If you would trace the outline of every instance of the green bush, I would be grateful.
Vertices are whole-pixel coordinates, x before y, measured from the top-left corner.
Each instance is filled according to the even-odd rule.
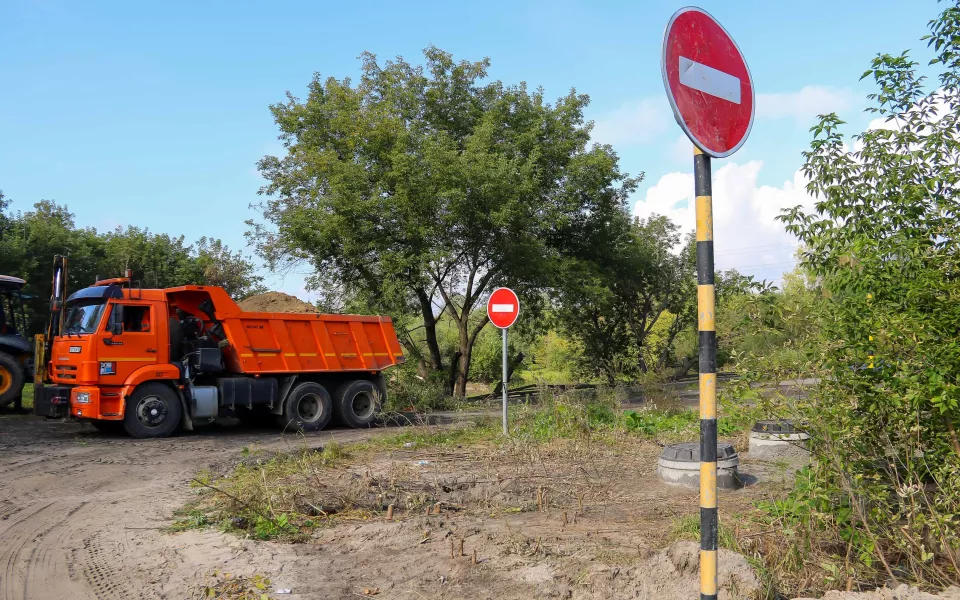
[[[774,398],[777,413],[805,420],[811,437],[812,467],[799,476],[789,499],[766,506],[777,528],[795,532],[803,546],[824,556],[824,569],[835,583],[857,580],[861,585],[896,580],[935,586],[960,583],[960,384],[960,228],[956,196],[960,142],[960,2],[954,1],[931,25],[932,64],[941,69],[935,91],[928,91],[909,54],[878,55],[864,75],[877,85],[872,110],[890,126],[866,131],[851,144],[841,133],[842,121],[834,114],[823,116],[816,126],[803,170],[818,201],[814,211],[797,206],[780,217],[803,244],[802,262],[816,299],[808,309],[820,331],[801,330],[788,336],[797,351],[776,355],[784,364],[745,357],[739,362],[750,378],[774,366],[783,376],[816,375],[820,382],[808,397]]]
[[[426,378],[420,377],[417,373],[415,365],[411,362],[403,365],[391,371],[388,376],[387,383],[387,400],[383,408],[384,412],[405,412],[412,408],[417,411],[443,410],[452,408],[452,399],[444,393],[443,373],[434,373]]]

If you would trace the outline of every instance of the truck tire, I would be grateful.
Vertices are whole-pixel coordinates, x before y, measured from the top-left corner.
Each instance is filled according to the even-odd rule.
[[[365,380],[354,380],[342,384],[337,390],[335,395],[337,412],[344,425],[354,428],[366,428],[372,426],[381,408],[380,392],[373,383]]]
[[[137,438],[151,438],[168,437],[176,430],[180,422],[182,414],[182,407],[179,399],[172,389],[161,383],[146,383],[137,388],[131,396],[126,400],[126,409],[123,422],[124,430],[131,436]]]
[[[22,390],[24,383],[24,374],[21,366],[17,360],[12,356],[4,352],[0,352],[0,407],[6,406],[12,403],[22,394]]]
[[[322,430],[328,425],[332,417],[333,405],[331,398],[327,390],[320,384],[313,382],[303,382],[294,388],[288,395],[284,402],[282,415],[277,416],[277,422],[285,430],[290,429],[303,432],[309,432]]]

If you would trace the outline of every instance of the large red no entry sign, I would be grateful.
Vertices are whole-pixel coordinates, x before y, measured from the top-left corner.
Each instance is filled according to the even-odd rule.
[[[510,288],[498,288],[492,293],[487,305],[487,311],[491,322],[497,327],[503,329],[511,327],[517,320],[519,313],[519,300],[516,294]]]
[[[668,23],[664,35],[661,66],[666,92],[678,122],[693,143],[708,155],[719,158],[731,155],[741,147],[749,134],[754,116],[754,92],[752,79],[745,60],[733,39],[714,18],[700,8],[686,7],[675,13]]]

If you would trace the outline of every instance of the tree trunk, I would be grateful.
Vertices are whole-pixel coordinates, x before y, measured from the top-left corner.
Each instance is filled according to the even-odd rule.
[[[459,398],[466,398],[466,386],[468,382],[470,363],[472,352],[472,345],[469,345],[465,352],[461,351],[459,358],[455,396]]]
[[[450,362],[450,372],[447,385],[445,387],[445,395],[455,395],[453,391],[457,388],[457,384],[459,380],[459,376],[461,360],[461,353],[459,350],[454,352]],[[461,395],[457,397],[463,398],[466,395]]]
[[[425,340],[428,352],[428,365],[432,371],[440,371],[443,369],[442,358],[438,342],[436,330],[437,318],[433,312],[433,305],[431,297],[422,289],[416,290],[420,304],[422,317],[424,322]]]
[[[673,380],[677,380],[681,378],[686,376],[689,371],[696,363],[698,359],[691,357],[685,357],[681,362],[681,364],[672,377]]]
[[[668,337],[665,345],[658,360],[657,367],[658,370],[663,369],[666,365],[673,342],[675,338],[683,328],[683,322],[679,316],[676,316],[669,330]]]
[[[484,314],[483,318],[475,327],[472,331],[468,331],[466,319],[460,324],[460,365],[458,371],[456,390],[455,395],[461,398],[466,397],[466,386],[469,380],[469,374],[470,364],[472,357],[472,350],[479,334],[489,321],[488,315]]]
[[[514,360],[508,363],[507,382],[509,382],[516,367],[520,365],[524,359],[524,355],[521,351],[515,358]],[[491,395],[493,396],[497,396],[501,395],[504,383],[503,381],[500,381],[494,389]]]

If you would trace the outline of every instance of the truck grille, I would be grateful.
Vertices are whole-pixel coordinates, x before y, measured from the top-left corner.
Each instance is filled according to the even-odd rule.
[[[71,379],[75,380],[77,376],[76,373],[77,367],[73,365],[56,365],[56,377],[64,379]]]

